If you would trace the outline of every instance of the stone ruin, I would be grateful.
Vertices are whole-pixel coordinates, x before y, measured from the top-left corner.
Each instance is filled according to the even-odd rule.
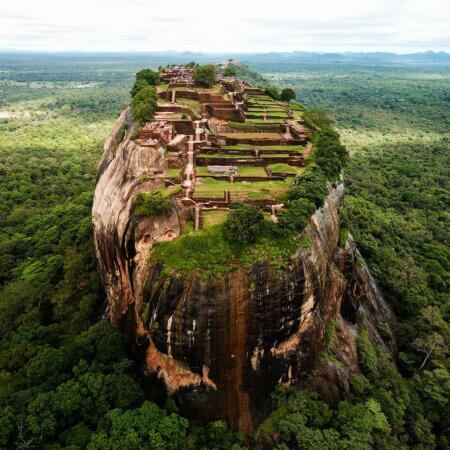
[[[282,182],[298,173],[296,168],[305,165],[305,156],[293,147],[305,145],[309,155],[312,145],[309,141],[309,131],[304,126],[300,117],[293,117],[293,111],[284,104],[273,101],[264,91],[228,78],[224,81],[219,75],[212,89],[197,89],[193,86],[194,68],[181,66],[165,68],[159,79],[168,85],[158,86],[159,102],[153,121],[145,124],[138,137],[141,145],[167,152],[167,162],[169,167],[181,169],[179,183],[181,187],[180,201],[198,216],[202,210],[217,207],[226,208],[231,201],[239,200],[266,208],[271,214],[272,220],[276,220],[276,212],[281,207],[273,208],[278,199],[267,189],[261,188],[258,198],[246,194],[245,190],[233,190],[233,184],[245,181],[252,192],[252,182]],[[203,180],[209,177],[223,184],[223,190],[217,189],[211,193],[205,188]],[[183,102],[183,98],[198,105],[200,115]],[[276,110],[278,114],[270,122],[271,110]],[[186,90],[172,88],[176,85],[186,87]],[[235,122],[242,123],[244,128],[236,127]],[[241,176],[239,166],[244,168]],[[196,224],[202,222],[197,217]]]

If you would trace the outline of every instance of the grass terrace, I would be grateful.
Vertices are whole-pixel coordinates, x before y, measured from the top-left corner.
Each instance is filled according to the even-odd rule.
[[[260,155],[265,155],[270,154],[276,156],[280,156],[281,154],[288,153],[302,153],[303,149],[287,149],[283,148],[271,149],[259,148],[260,152]]]
[[[155,118],[162,117],[166,118],[168,120],[181,120],[183,119],[183,115],[182,113],[178,113],[168,112],[167,113],[163,112],[159,113],[158,112],[155,114]],[[160,105],[166,104],[163,102],[161,102],[157,104]]]
[[[267,221],[268,225],[255,244],[250,245],[232,244],[225,239],[222,225],[218,224],[207,227],[195,233],[190,233],[172,241],[159,243],[151,253],[151,261],[164,261],[163,271],[168,274],[175,272],[179,273],[194,270],[202,275],[204,279],[217,277],[229,272],[241,266],[248,267],[255,262],[261,260],[269,260],[275,269],[280,268],[289,261],[292,254],[301,246],[308,247],[309,243],[306,239],[296,240],[293,236],[273,233]]]
[[[246,118],[246,124],[254,124],[273,125],[281,124],[283,123],[283,119],[275,119],[267,117],[268,121],[263,118]]]
[[[267,100],[263,99],[257,99],[254,104],[268,106],[268,105],[272,105],[280,107],[283,106],[278,103],[275,103],[274,100],[270,99]]]
[[[217,153],[200,153],[196,155],[196,157],[205,158],[220,158],[239,159],[247,159],[254,158],[254,156],[250,154],[237,154]]]
[[[223,87],[221,84],[214,84],[212,87],[208,88],[200,87],[196,87],[195,90],[200,93],[220,93]]]
[[[181,91],[196,92],[196,90],[188,88],[188,87],[179,86],[177,87],[172,87],[171,86],[170,91],[174,90],[175,91]]]
[[[269,111],[271,110],[267,111],[267,117],[276,117],[285,118],[289,117],[287,113],[284,111],[280,111],[274,110],[276,111]]]
[[[170,88],[170,90],[181,91],[186,91],[204,93],[220,93],[222,88],[222,84],[214,84],[213,86],[209,88],[201,87],[195,87],[195,89],[191,89],[187,87],[183,86],[179,86],[172,88]]]
[[[144,192],[144,194],[149,195],[154,195],[161,194],[164,199],[168,198],[177,194],[181,192],[181,186],[179,185],[169,185],[171,186],[163,187],[159,188],[149,192]]]
[[[267,150],[281,151],[298,152],[303,152],[305,147],[298,145],[259,145],[257,146],[249,144],[239,144],[241,143],[231,146],[223,145],[220,149],[230,150],[243,149],[241,150],[253,149],[257,149],[266,151]]]
[[[201,104],[199,101],[191,99],[181,98],[176,98],[176,103],[179,105],[184,106],[188,108],[193,112],[197,119],[201,117]]]
[[[212,176],[212,175],[208,170],[207,166],[201,166],[197,165],[196,168],[196,172],[197,176],[205,177],[209,177]],[[213,175],[215,176],[222,176],[227,177],[230,175],[226,174],[217,173]]]
[[[277,105],[257,106],[254,106],[250,105],[248,108],[247,112],[265,112],[263,111],[272,112],[285,112],[285,108],[281,107]]]
[[[226,210],[211,210],[209,211],[202,211],[201,214],[202,220],[202,224],[204,229],[208,229],[212,227],[213,226],[223,223],[226,219],[230,211]]]
[[[281,122],[277,123],[270,123],[262,121],[261,123],[251,123],[248,121],[243,123],[237,122],[229,122],[228,125],[231,128],[235,130],[239,130],[243,132],[272,132],[279,131],[280,129]]]
[[[239,132],[231,133],[221,133],[220,136],[223,137],[233,139],[278,139],[282,138],[281,133],[271,132],[265,132],[264,133],[262,129],[260,132],[245,132],[237,133]]]
[[[302,112],[300,111],[298,111],[294,110],[293,113],[293,118],[297,120],[299,119],[303,119],[303,117],[304,117]]]
[[[280,153],[272,154],[264,153],[259,156],[263,158],[281,157],[288,158],[290,157],[289,153]]]
[[[273,101],[273,99],[268,95],[267,94],[257,95],[251,93],[247,93],[247,98],[251,99],[264,100],[269,100]]]
[[[210,197],[223,198],[224,191],[229,190],[233,200],[258,199],[272,199],[274,200],[281,199],[286,191],[292,185],[292,180],[287,179],[283,181],[266,181],[229,183],[229,181],[222,180],[218,180],[211,178],[202,178],[197,180],[195,187],[194,197]]]
[[[181,168],[169,168],[165,170],[166,175],[170,178],[174,178],[182,176],[181,175]]]
[[[272,172],[272,174],[283,173],[291,175],[296,176],[300,175],[304,170],[304,167],[298,167],[283,163],[275,163],[277,164],[272,164],[267,166]]]
[[[157,85],[157,89],[158,88],[162,91],[164,91],[168,89],[168,83],[166,82],[162,83],[160,83]]]
[[[267,172],[265,171],[264,167],[252,166],[239,166],[238,169],[238,176],[246,176],[253,177],[255,176],[260,177],[265,177],[267,176]]]
[[[267,117],[269,119],[284,119],[288,118],[288,116],[284,111],[276,112],[266,111],[268,112],[260,111],[248,111],[243,114],[245,114],[245,118],[252,119],[259,118],[264,119],[262,118]]]
[[[237,170],[237,176],[254,176],[263,177],[268,176],[264,168],[265,167],[252,166],[239,166]],[[206,177],[211,177],[213,174],[210,173],[207,166],[198,166],[197,164],[196,168],[197,176]],[[227,174],[222,174],[218,173],[213,176],[223,176],[227,178],[230,176]]]
[[[276,106],[280,108],[284,107],[283,106],[282,104],[278,103],[277,103],[272,99],[270,97],[266,98],[251,98],[253,97],[248,98],[249,105],[264,105],[262,106],[271,105]]]

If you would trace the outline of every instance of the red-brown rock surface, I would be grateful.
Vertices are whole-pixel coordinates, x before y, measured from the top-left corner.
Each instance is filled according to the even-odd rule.
[[[131,334],[135,342],[136,354],[149,381],[149,394],[171,395],[186,415],[203,419],[223,418],[246,433],[268,413],[270,393],[278,383],[297,384],[306,379],[306,375],[313,373],[311,384],[332,404],[348,390],[348,375],[359,372],[356,337],[359,329],[367,329],[376,343],[395,351],[395,339],[392,332],[393,316],[350,238],[345,249],[339,248],[339,209],[344,193],[343,185],[332,188],[323,208],[315,212],[305,232],[312,244],[307,248],[300,248],[283,269],[274,269],[265,261],[258,262],[248,269],[237,269],[219,279],[204,281],[197,273],[164,275],[159,264],[149,265],[148,258],[154,243],[179,234],[186,221],[182,205],[177,205],[170,217],[140,220],[132,215],[132,203],[137,193],[158,187],[162,180],[141,177],[150,171],[166,168],[166,158],[157,151],[139,146],[127,136],[121,144],[116,144],[119,131],[128,116],[125,110],[106,144],[100,167],[93,208],[93,218],[96,249],[108,298],[107,318]],[[334,334],[324,353],[326,333],[330,323],[334,324]],[[381,328],[391,336],[386,344],[379,332]]]

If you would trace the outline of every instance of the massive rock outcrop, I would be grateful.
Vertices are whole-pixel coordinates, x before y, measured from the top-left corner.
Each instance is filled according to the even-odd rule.
[[[133,214],[133,201],[138,193],[157,188],[163,180],[148,175],[166,166],[165,154],[139,145],[130,138],[130,131],[119,144],[120,131],[129,118],[127,109],[122,114],[106,144],[100,167],[93,208],[95,245],[108,298],[107,316],[109,320],[131,334],[135,342],[136,354],[149,381],[149,393],[173,396],[184,414],[201,419],[224,418],[236,429],[248,432],[267,415],[270,395],[277,383],[294,384],[308,382],[331,404],[349,390],[349,375],[360,372],[356,334],[362,329],[368,330],[372,339],[388,351],[395,352],[394,318],[350,237],[343,248],[338,245],[340,230],[339,209],[343,200],[344,185],[332,186],[323,208],[316,211],[304,233],[310,245],[302,245],[283,268],[275,268],[262,259],[248,268],[239,268],[217,279],[204,280],[195,272],[166,275],[160,262],[149,264],[149,257],[154,243],[179,236],[187,220],[184,207],[178,203],[169,217],[138,219]]]

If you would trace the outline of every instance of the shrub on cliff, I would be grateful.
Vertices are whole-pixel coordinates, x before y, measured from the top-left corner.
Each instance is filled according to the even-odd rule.
[[[136,206],[135,213],[137,216],[152,217],[166,215],[170,213],[172,209],[172,204],[170,200],[166,198],[159,192],[150,194],[141,193],[137,195],[136,202]]]
[[[327,110],[319,108],[312,108],[304,111],[303,116],[305,125],[310,128],[330,128],[332,125],[332,121]]]
[[[145,79],[140,79],[135,81],[130,92],[132,98],[134,98],[139,91],[150,86]]]
[[[296,97],[295,91],[293,89],[289,88],[284,88],[281,92],[280,99],[283,101],[290,102],[290,101],[295,99]]]
[[[147,122],[152,120],[157,107],[157,95],[155,90],[152,86],[148,86],[139,90],[136,94],[132,100],[131,107],[132,116],[134,121],[140,124]]]
[[[314,204],[310,200],[303,198],[292,200],[289,204],[289,208],[285,211],[282,212],[279,216],[279,225],[283,228],[294,232],[303,230],[308,224],[312,215],[316,208]]]
[[[155,86],[159,83],[159,73],[150,69],[144,69],[136,73],[136,82],[141,81],[145,81],[148,85]]]
[[[327,179],[320,167],[316,164],[310,164],[305,170],[300,178],[296,182],[296,186],[290,189],[287,194],[289,202],[300,199],[306,199],[313,203],[316,207],[320,207],[323,203],[324,199],[328,193],[327,184]]]
[[[270,86],[266,88],[265,91],[269,96],[275,100],[279,100],[280,98],[280,94],[278,88],[275,86]]]
[[[314,160],[321,168],[329,180],[336,180],[340,175],[342,170],[346,165],[348,161],[348,152],[345,146],[341,145],[338,133],[331,129],[325,128],[315,134],[314,139],[315,148],[314,153]]]
[[[237,75],[237,71],[235,67],[231,65],[228,65],[223,71],[223,75],[226,76],[232,77]]]
[[[264,221],[264,217],[260,209],[254,206],[239,203],[235,204],[234,208],[228,216],[224,224],[224,233],[227,240],[231,242],[236,242],[244,244],[254,243],[261,232]]]
[[[195,85],[202,87],[208,87],[206,88],[212,87],[215,81],[216,69],[214,65],[205,65],[197,67],[195,73],[194,77]]]

